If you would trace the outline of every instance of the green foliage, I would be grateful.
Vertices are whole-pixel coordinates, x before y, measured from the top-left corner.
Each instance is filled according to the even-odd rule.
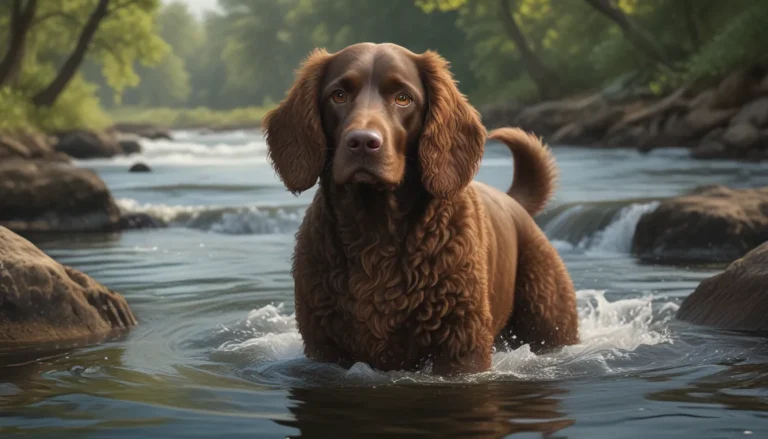
[[[203,107],[182,109],[172,108],[120,107],[111,111],[110,115],[115,122],[126,123],[154,124],[184,128],[209,127],[231,127],[246,126],[255,127],[259,125],[262,118],[271,107],[243,107],[230,110],[213,110]]]
[[[756,1],[729,20],[716,32],[713,38],[703,45],[700,51],[692,56],[687,63],[687,77],[692,80],[721,76],[735,69],[751,64],[768,64],[768,33],[765,28],[768,21],[768,2]]]
[[[38,108],[31,104],[30,97],[17,89],[6,87],[0,88],[0,112],[3,116],[0,120],[0,131],[14,131],[18,129],[37,129],[49,132],[61,131],[71,129],[103,129],[111,125],[111,120],[103,111],[98,100],[94,94],[94,85],[86,82],[78,75],[65,90],[53,106],[49,108]]]
[[[126,91],[122,99],[116,100],[116,103],[128,105],[157,106],[167,105],[174,106],[181,106],[187,104],[192,91],[189,63],[193,62],[204,42],[203,29],[198,21],[189,10],[186,4],[177,1],[168,5],[161,10],[155,20],[159,33],[159,37],[172,48],[172,52],[166,53],[160,62],[153,65],[141,64],[136,67],[136,73],[141,79],[139,86]]]
[[[0,132],[7,132],[30,129],[33,125],[30,116],[32,110],[32,106],[27,97],[15,90],[9,87],[0,87],[0,114],[3,114],[0,118]]]
[[[47,0],[38,2],[35,18],[24,47],[21,75],[3,88],[0,98],[0,112],[9,115],[2,124],[9,126],[29,127],[51,131],[79,128],[100,129],[112,123],[101,108],[100,97],[108,87],[117,98],[125,88],[138,85],[140,80],[135,66],[155,66],[171,55],[171,48],[158,36],[154,18],[159,8],[159,0],[114,0],[110,2],[107,15],[100,23],[87,52],[87,60],[81,73],[71,79],[51,107],[37,108],[31,103],[34,95],[48,86],[74,49],[86,22],[96,7],[98,0]],[[9,23],[10,11],[6,4],[0,10],[0,23]],[[1,52],[5,54],[8,35],[0,31]],[[93,81],[95,75],[99,80]]]
[[[158,0],[113,0],[112,5],[124,5],[110,13],[98,30],[80,73],[51,110],[36,111],[28,100],[47,85],[74,46],[82,26],[98,0],[41,0],[37,20],[27,45],[22,78],[0,93],[0,108],[7,124],[37,124],[51,130],[71,126],[100,126],[108,122],[98,103],[111,107],[110,114],[121,121],[156,122],[177,126],[228,125],[252,125],[262,118],[265,109],[282,99],[294,79],[293,72],[312,48],[323,47],[332,52],[358,42],[394,42],[417,52],[434,49],[450,62],[461,89],[476,104],[514,99],[529,102],[540,99],[538,90],[510,33],[509,23],[502,20],[500,0],[219,0],[220,12],[210,12],[201,19],[192,14],[184,0],[162,3]],[[619,25],[582,0],[507,0],[513,17],[535,57],[558,77],[557,90],[563,95],[601,90],[617,97],[635,92],[663,94],[685,82],[720,76],[738,68],[756,63],[768,64],[768,34],[761,29],[768,20],[768,2],[748,0],[613,0],[632,26],[651,39],[665,56],[663,62],[646,54]],[[0,2],[0,44],[8,39],[9,2]]]

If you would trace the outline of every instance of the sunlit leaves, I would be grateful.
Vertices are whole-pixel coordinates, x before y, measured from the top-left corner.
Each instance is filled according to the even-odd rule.
[[[435,11],[439,11],[443,12],[455,10],[465,5],[469,0],[415,0],[415,4],[423,10],[424,12],[429,13]]]

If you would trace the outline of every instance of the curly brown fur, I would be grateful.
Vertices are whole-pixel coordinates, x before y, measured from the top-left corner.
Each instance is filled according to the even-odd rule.
[[[508,146],[514,157],[514,180],[507,194],[518,201],[533,216],[543,210],[555,192],[558,174],[554,158],[551,152],[536,136],[518,129],[508,128],[500,128],[491,132],[487,138],[494,140],[499,140]]]
[[[265,119],[264,128],[274,166],[290,191],[299,192],[319,178],[320,185],[298,232],[293,264],[297,323],[308,358],[344,364],[360,361],[382,370],[416,370],[430,362],[438,375],[488,370],[494,342],[511,333],[538,350],[579,342],[574,289],[562,262],[528,212],[542,209],[554,186],[554,166],[548,151],[534,138],[511,128],[490,134],[510,145],[516,160],[515,181],[510,191],[519,201],[485,184],[472,181],[482,156],[486,133],[477,114],[456,87],[443,59],[433,52],[417,55],[395,45],[359,44],[334,54],[313,54],[285,101]],[[363,132],[365,141],[381,139],[366,150],[355,139]]]

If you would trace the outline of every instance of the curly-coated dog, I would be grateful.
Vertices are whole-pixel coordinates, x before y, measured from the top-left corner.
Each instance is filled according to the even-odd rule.
[[[432,372],[443,375],[484,371],[490,367],[494,343],[503,340],[529,344],[538,351],[579,342],[575,290],[563,263],[531,216],[545,207],[555,187],[557,173],[551,153],[537,138],[518,129],[502,128],[487,134],[478,113],[459,91],[444,59],[431,50],[419,55],[397,45],[361,43],[331,54],[317,49],[304,61],[286,98],[262,121],[270,160],[285,186],[294,194],[311,188],[319,181],[319,187],[298,232],[293,263],[296,317],[308,358],[346,365],[361,361],[381,370],[416,370],[431,364]],[[487,138],[501,141],[511,149],[515,162],[513,183],[507,194],[473,179],[478,170]]]

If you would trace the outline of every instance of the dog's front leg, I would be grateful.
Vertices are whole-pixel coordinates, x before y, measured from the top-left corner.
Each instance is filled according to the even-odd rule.
[[[446,340],[438,346],[437,353],[433,362],[433,372],[437,375],[445,376],[483,372],[489,370],[491,366],[493,343],[493,338],[486,323],[489,320],[477,315],[458,320],[450,329],[450,334]]]

